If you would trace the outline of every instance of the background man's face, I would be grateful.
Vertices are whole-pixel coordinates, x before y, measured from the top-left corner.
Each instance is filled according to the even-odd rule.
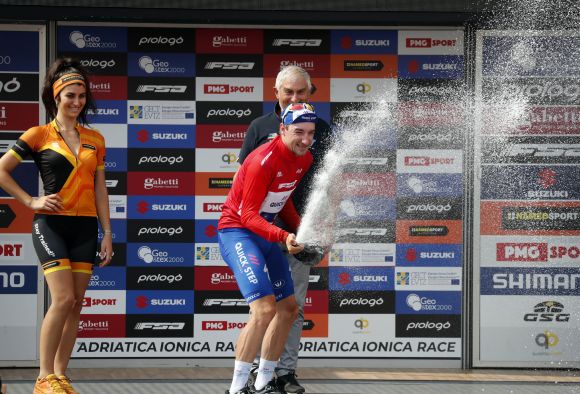
[[[289,104],[293,103],[304,102],[308,102],[310,95],[310,91],[308,87],[307,83],[302,77],[296,77],[298,78],[288,79],[283,82],[280,89],[275,89],[276,98],[277,98],[281,109],[284,110]]]

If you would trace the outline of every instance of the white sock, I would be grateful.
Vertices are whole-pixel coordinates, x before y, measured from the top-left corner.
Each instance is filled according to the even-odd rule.
[[[249,376],[251,367],[252,367],[252,363],[245,362],[236,360],[235,363],[233,376],[231,385],[229,390],[230,394],[235,394],[240,390],[245,387]]]
[[[266,386],[271,380],[273,376],[274,371],[277,365],[277,361],[271,361],[260,358],[258,373],[254,387],[255,385],[256,390],[260,390]]]

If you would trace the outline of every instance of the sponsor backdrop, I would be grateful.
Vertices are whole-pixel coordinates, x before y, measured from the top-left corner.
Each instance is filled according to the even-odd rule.
[[[580,293],[580,191],[579,180],[580,147],[578,66],[569,60],[569,49],[578,47],[580,38],[577,34],[540,32],[518,33],[488,31],[478,34],[478,59],[476,92],[482,103],[476,137],[476,168],[479,174],[475,186],[475,245],[475,291],[474,298],[477,310],[475,326],[475,364],[483,366],[578,366],[580,341],[577,334],[580,315],[577,307]],[[519,63],[513,56],[514,51],[531,57]]]
[[[39,307],[39,297],[42,289],[39,285],[39,268],[32,243],[31,232],[32,212],[13,199],[0,189],[0,333],[0,361],[28,361],[37,359],[37,322],[42,311]],[[44,110],[40,104],[39,85],[44,78],[46,37],[44,26],[20,25],[0,25],[0,108],[0,155],[4,155],[25,130],[33,126],[44,123]],[[27,192],[33,195],[39,195],[39,179],[38,172],[32,160],[26,160],[14,171],[13,175]],[[13,310],[16,304],[19,311]],[[23,47],[28,49],[22,52]]]
[[[284,65],[299,65],[309,72],[317,89],[311,99],[321,116],[332,125],[345,116],[369,114],[375,100],[386,99],[396,113],[380,141],[369,141],[369,151],[348,160],[348,193],[338,218],[342,223],[338,240],[327,260],[312,270],[305,308],[304,330],[301,357],[423,359],[429,366],[444,358],[458,367],[461,356],[462,223],[463,219],[463,106],[453,101],[454,93],[464,91],[464,30],[311,30],[178,28],[134,25],[125,27],[62,23],[57,28],[57,54],[77,57],[93,74],[90,84],[99,108],[91,117],[92,125],[104,134],[107,144],[107,185],[109,189],[115,256],[112,266],[96,270],[85,299],[74,358],[232,358],[235,339],[247,319],[248,307],[239,292],[232,273],[221,258],[217,242],[217,221],[237,167],[237,156],[250,121],[273,109],[275,76]],[[17,116],[6,129],[15,134],[26,128]],[[1,104],[2,111],[12,110],[12,104]]]

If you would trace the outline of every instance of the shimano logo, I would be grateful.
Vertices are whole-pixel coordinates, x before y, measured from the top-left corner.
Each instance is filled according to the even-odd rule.
[[[379,306],[384,304],[384,298],[373,298],[369,299],[360,297],[358,298],[354,298],[342,299],[339,305],[340,307],[349,306],[367,306],[371,307]]]
[[[278,47],[284,46],[297,47],[319,47],[322,43],[322,39],[275,39],[272,44],[273,46]]]
[[[170,46],[178,45],[183,44],[184,40],[182,36],[176,38],[174,37],[156,36],[158,37],[141,37],[139,41],[138,46],[145,45],[158,44]]]
[[[181,234],[183,232],[183,228],[181,226],[177,227],[164,227],[158,226],[160,227],[143,227],[139,229],[138,236],[147,235],[165,235],[172,236]]]
[[[445,204],[447,205],[439,204],[440,205],[432,204],[416,204],[408,205],[406,211],[407,213],[422,212],[439,212],[437,213],[447,212],[451,210],[451,204]]]
[[[171,157],[159,155],[157,156],[142,156],[139,161],[138,165],[147,164],[167,164],[171,165],[183,163],[184,159],[183,156]]]
[[[523,290],[534,289],[546,289],[550,290],[554,289],[573,290],[577,289],[580,281],[580,274],[562,274],[542,273],[510,274],[498,273],[493,275],[493,287],[496,289],[519,289]]]
[[[239,118],[246,117],[252,115],[252,110],[249,108],[245,109],[236,109],[229,108],[225,109],[212,109],[208,112],[207,117],[220,116],[224,116],[235,117]]]
[[[23,288],[25,285],[25,277],[24,273],[20,272],[11,272],[13,273],[0,272],[0,288]]]
[[[426,329],[440,331],[445,329],[449,329],[451,327],[451,323],[448,321],[444,323],[440,322],[432,322],[429,321],[425,322],[409,322],[406,328],[406,331],[420,329]]]
[[[181,274],[175,275],[156,274],[152,274],[146,275],[144,274],[139,276],[137,283],[148,282],[166,282],[168,283],[181,282],[183,278]]]
[[[80,62],[83,67],[92,68],[98,68],[103,69],[115,67],[116,63],[114,59],[107,60],[89,59],[84,59],[80,61]]]

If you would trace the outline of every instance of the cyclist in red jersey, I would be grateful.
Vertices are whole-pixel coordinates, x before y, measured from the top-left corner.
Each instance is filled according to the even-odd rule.
[[[280,134],[270,142],[259,147],[248,156],[239,170],[223,208],[218,225],[218,238],[222,256],[234,273],[241,292],[250,306],[251,313],[249,321],[237,340],[234,374],[230,388],[225,394],[257,393],[261,394],[280,393],[271,380],[278,360],[283,350],[289,330],[298,313],[293,283],[288,263],[278,243],[284,243],[292,255],[303,250],[303,246],[296,242],[295,235],[272,224],[278,213],[286,224],[296,231],[300,223],[300,218],[290,198],[292,193],[313,162],[309,149],[313,142],[316,118],[312,105],[304,103],[290,104],[283,113]],[[260,365],[254,387],[248,387],[247,383],[252,362],[261,346]]]
[[[104,169],[105,149],[104,139],[100,133],[80,124],[87,124],[87,110],[94,107],[86,72],[78,62],[70,59],[59,59],[49,69],[45,79],[42,97],[47,112],[53,120],[47,124],[29,129],[17,140],[15,145],[0,160],[0,187],[29,208],[35,211],[32,234],[33,244],[44,272],[51,296],[51,304],[45,316],[40,333],[40,372],[34,388],[34,394],[77,394],[65,374],[77,336],[78,324],[85,292],[90,280],[97,250],[98,220],[104,232],[100,250],[101,266],[108,265],[112,256],[112,236]],[[40,197],[33,197],[20,187],[11,175],[14,168],[29,155],[33,158],[40,172],[45,194]]]

